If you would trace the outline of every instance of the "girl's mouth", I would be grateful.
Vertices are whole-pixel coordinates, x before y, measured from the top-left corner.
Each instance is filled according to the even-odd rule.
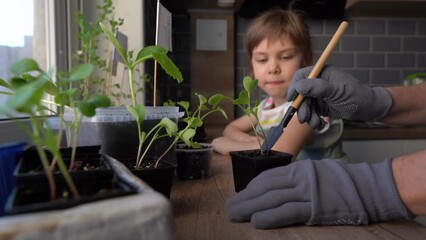
[[[267,84],[270,85],[279,85],[284,83],[284,81],[268,81]]]

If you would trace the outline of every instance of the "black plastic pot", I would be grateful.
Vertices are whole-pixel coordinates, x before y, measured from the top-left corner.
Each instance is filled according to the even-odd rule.
[[[120,162],[124,164],[132,173],[144,181],[149,185],[156,191],[159,192],[168,198],[170,197],[171,189],[176,168],[175,164],[165,161],[160,161],[159,165],[156,169],[152,164],[148,167],[144,166],[140,169],[135,169],[135,160],[120,160]],[[153,162],[149,160],[151,159],[146,159],[145,162]]]
[[[62,180],[55,181],[57,200],[50,201],[50,188],[45,176],[39,176],[45,174],[33,173],[35,176],[32,178],[30,172],[24,181],[18,181],[17,186],[9,196],[5,209],[6,214],[12,215],[17,214],[53,210],[64,209],[85,203],[112,198],[136,193],[137,191],[131,184],[125,181],[121,177],[117,177],[118,175],[114,168],[109,168],[108,171],[88,171],[83,174],[76,175],[71,171],[70,173],[80,194],[80,198],[74,198],[71,193],[66,182]],[[59,180],[59,173],[55,173],[55,179]],[[110,165],[105,161],[106,165]]]
[[[101,152],[109,155],[119,160],[136,159],[139,145],[138,128],[136,120],[125,107],[113,107],[109,108],[98,108],[94,121],[96,121],[98,132],[102,143]],[[157,107],[146,107],[146,119],[141,123],[141,130],[148,134],[149,131],[160,122],[163,118],[167,117],[176,121],[184,114],[179,111],[179,107],[165,107],[159,106]],[[147,154],[146,154],[144,159],[157,158],[172,144],[174,139],[170,137],[162,137],[164,138],[157,139],[150,147]],[[174,148],[166,154],[163,160],[176,164],[176,162]],[[141,149],[145,149],[151,140],[149,136]],[[165,135],[166,131],[163,129],[160,133],[161,135]]]
[[[109,155],[119,160],[136,159],[139,143],[137,124],[136,121],[123,121],[119,122],[100,122],[98,126],[102,141],[102,147],[101,152]],[[146,159],[157,158],[172,144],[174,139],[170,137],[165,137],[156,140],[151,146],[145,157]],[[144,120],[143,123],[142,130],[147,133],[161,120]],[[168,152],[164,158],[164,160],[174,163],[176,162],[174,148]],[[142,148],[143,149],[147,146],[150,141],[149,137]],[[160,134],[166,134],[165,130]]]
[[[246,188],[247,184],[260,173],[266,170],[281,166],[287,165],[291,163],[292,155],[287,153],[280,152],[272,150],[268,152],[268,155],[261,155],[259,148],[254,150],[236,151],[230,153],[232,161],[232,165],[234,180],[235,191],[238,192]]]
[[[202,144],[203,148],[197,149],[193,149],[189,148],[184,144],[178,144],[176,147],[176,153],[177,165],[176,172],[178,178],[184,180],[206,178],[209,174],[210,168],[210,164],[213,153],[213,148],[211,144]]]
[[[77,147],[76,152],[76,160],[75,164],[76,168],[69,173],[75,182],[84,182],[90,179],[107,177],[111,177],[113,173],[112,169],[107,163],[104,158],[99,152],[100,150],[100,146],[88,146],[84,147]],[[40,159],[37,152],[33,147],[24,151],[15,169],[14,174],[18,185],[22,187],[28,186],[32,186],[35,184],[47,184],[47,176],[43,170]],[[71,148],[62,148],[61,151],[66,166],[68,167],[70,163]],[[60,171],[56,170],[54,173],[55,182],[60,183],[64,183],[65,181]],[[46,152],[50,162],[53,156],[47,151]]]

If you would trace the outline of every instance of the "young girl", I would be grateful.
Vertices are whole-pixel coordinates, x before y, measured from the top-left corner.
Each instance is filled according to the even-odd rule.
[[[259,123],[255,117],[242,116],[227,125],[223,132],[223,136],[213,140],[212,144],[217,152],[226,155],[231,151],[254,149],[259,149],[260,147],[256,137],[250,134],[253,122],[257,127],[257,132],[267,134],[270,128],[279,124],[291,103],[286,101],[287,91],[296,70],[312,64],[312,52],[309,29],[301,16],[290,10],[274,9],[265,12],[251,22],[246,35],[246,48],[251,64],[251,71],[259,86],[269,97],[260,102],[258,113]],[[346,156],[341,150],[340,136],[344,125],[341,120],[324,119],[329,123],[324,129],[318,132],[313,132],[308,124],[301,124],[294,115],[279,139],[272,149],[292,154],[295,159],[298,154],[300,159],[321,159],[325,157],[344,160]]]

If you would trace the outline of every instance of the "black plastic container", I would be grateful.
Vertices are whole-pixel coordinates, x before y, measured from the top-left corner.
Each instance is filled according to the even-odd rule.
[[[171,189],[173,182],[173,178],[175,174],[176,166],[175,164],[165,161],[160,161],[158,168],[154,168],[153,164],[149,167],[144,166],[140,169],[135,169],[135,160],[120,160],[120,162],[124,164],[133,174],[141,179],[151,186],[155,191],[159,192],[165,196],[165,197],[170,198]],[[144,162],[152,162],[149,158]]]
[[[86,178],[87,182],[76,182],[76,186],[81,196],[77,198],[70,197],[71,195],[67,185],[63,182],[56,185],[58,199],[54,201],[50,201],[50,197],[49,186],[45,184],[34,184],[33,186],[19,187],[19,186],[13,190],[6,203],[5,212],[10,215],[53,210],[65,209],[85,203],[97,201],[136,193],[136,190],[124,182],[112,176],[105,176],[102,178],[93,178],[95,179]]]
[[[59,180],[60,173],[55,173],[56,200],[50,200],[50,188],[45,175],[40,173],[32,173],[36,176],[28,176],[23,181],[18,181],[17,185],[9,196],[5,208],[5,213],[9,215],[54,210],[65,209],[86,203],[117,197],[124,196],[137,193],[137,189],[135,189],[131,183],[126,181],[126,179],[118,175],[123,175],[122,171],[112,168],[110,163],[105,160],[104,162],[107,167],[107,171],[88,170],[76,176],[75,172],[69,172],[81,197],[75,198],[70,191],[67,183],[63,180]],[[103,154],[101,157],[104,158]]]
[[[101,152],[119,160],[136,159],[139,145],[138,128],[137,122],[127,109],[124,107],[112,107],[108,108],[97,108],[95,117],[92,120],[96,123],[101,144]],[[141,128],[146,134],[164,118],[169,118],[177,122],[179,118],[183,116],[184,112],[179,112],[179,107],[166,107],[162,106],[154,107],[150,107],[146,106],[146,117],[141,124]],[[157,139],[150,147],[144,159],[157,158],[162,155],[164,151],[172,144],[174,139],[171,137],[162,137],[164,138]],[[170,150],[163,159],[172,163],[176,163],[174,148],[171,152]],[[141,149],[145,149],[151,140],[149,136]],[[160,134],[162,135],[166,134],[166,131],[163,129]]]
[[[128,159],[136,159],[139,145],[138,130],[136,121],[120,121],[118,122],[104,122],[98,123],[99,133],[101,134],[102,144],[101,153],[110,155],[120,161],[125,161]],[[155,158],[161,156],[166,149],[172,144],[174,139],[171,137],[164,137],[159,139],[158,139],[153,143],[145,156],[146,159]],[[142,130],[146,133],[161,121],[159,120],[144,120],[142,126]],[[172,163],[176,163],[174,148],[172,148],[163,159]],[[143,150],[149,143],[152,138],[148,138],[145,142],[142,148]],[[163,130],[159,133],[163,135],[167,132]]]
[[[113,173],[112,169],[104,158],[99,152],[101,146],[88,146],[84,147],[77,147],[76,152],[76,159],[75,164],[76,168],[69,172],[75,182],[84,182],[90,179],[107,177],[111,177]],[[24,151],[15,169],[14,174],[17,184],[22,187],[31,186],[35,184],[46,184],[48,181],[45,173],[42,167],[40,159],[36,149],[31,148]],[[70,163],[71,148],[60,148],[65,165],[68,167]],[[59,170],[55,170],[53,175],[56,183],[65,183],[65,180],[62,174]],[[47,151],[46,152],[50,162],[52,159],[52,155]]]
[[[292,155],[287,153],[280,152],[272,150],[268,152],[268,155],[261,155],[259,149],[253,149],[255,150],[235,151],[230,153],[232,161],[232,165],[234,181],[235,191],[238,192],[246,188],[247,184],[260,173],[266,170],[281,166],[285,166],[291,163]]]
[[[189,148],[184,144],[178,144],[176,147],[176,155],[177,165],[176,172],[178,178],[183,180],[198,179],[204,178],[208,176],[210,171],[210,166],[213,153],[213,148],[211,144],[202,144],[203,148],[197,149],[193,149]]]

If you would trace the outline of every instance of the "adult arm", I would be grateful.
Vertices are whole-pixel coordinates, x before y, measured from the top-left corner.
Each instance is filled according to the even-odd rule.
[[[414,153],[396,158],[392,161],[392,170],[396,187],[401,198],[404,203],[410,211],[416,215],[426,215],[426,183],[426,176],[425,172],[426,166],[426,150]]]
[[[410,125],[426,125],[426,83],[422,83],[414,86],[406,87],[392,87],[386,88],[390,94],[393,100],[392,105],[390,109],[386,115],[378,121],[391,124]]]

